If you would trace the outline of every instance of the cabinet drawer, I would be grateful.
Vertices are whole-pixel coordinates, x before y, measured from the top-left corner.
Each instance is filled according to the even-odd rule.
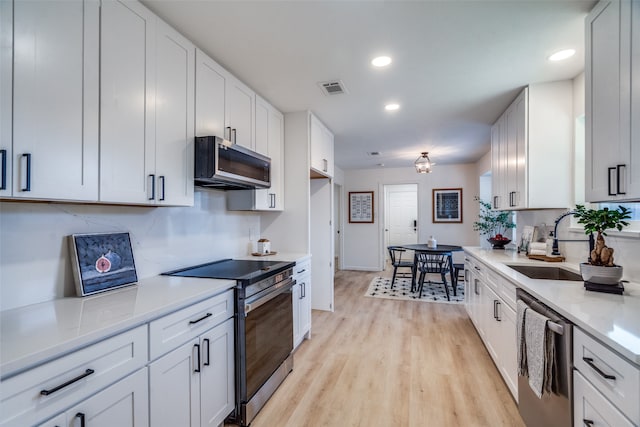
[[[501,279],[500,284],[500,290],[499,295],[504,302],[508,305],[515,311],[517,306],[516,297],[516,286],[511,282],[505,279]]]
[[[145,365],[148,359],[147,346],[147,330],[145,325],[125,332],[39,366],[2,382],[0,389],[0,400],[1,426],[21,426],[32,425],[45,419],[81,400]]]
[[[307,258],[302,261],[297,262],[294,268],[294,275],[296,276],[296,280],[297,280],[297,276],[300,275],[310,273],[311,269],[311,260]]]
[[[627,427],[635,426],[583,377],[579,372],[574,371],[574,405],[574,427],[583,427],[587,425],[587,421],[592,421],[594,426]]]
[[[638,402],[640,394],[640,369],[605,346],[592,338],[577,328],[574,328],[574,367],[602,394],[626,415],[636,425],[640,425],[640,406]],[[605,379],[605,375],[614,377]]]
[[[192,339],[214,326],[233,316],[234,312],[234,302],[233,289],[226,292],[180,310],[151,322],[149,328],[149,337],[150,359],[151,361]]]
[[[500,284],[502,280],[498,274],[488,268],[483,268],[484,272],[484,279],[486,284],[497,294],[499,293]]]

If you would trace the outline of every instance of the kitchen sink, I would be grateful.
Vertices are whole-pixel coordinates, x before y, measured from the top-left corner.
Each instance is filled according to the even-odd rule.
[[[581,275],[559,267],[553,267],[525,265],[507,265],[511,268],[530,278],[535,279],[560,280],[579,281],[583,281]]]

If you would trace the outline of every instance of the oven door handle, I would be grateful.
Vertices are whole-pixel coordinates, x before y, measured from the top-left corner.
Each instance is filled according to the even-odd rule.
[[[245,316],[252,311],[273,299],[279,295],[286,292],[291,290],[296,283],[296,281],[290,278],[277,284],[271,289],[269,293],[259,296],[245,300],[244,311]]]

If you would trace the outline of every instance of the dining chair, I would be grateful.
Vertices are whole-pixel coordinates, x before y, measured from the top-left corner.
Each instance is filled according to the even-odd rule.
[[[454,294],[454,296],[457,296],[457,286],[460,279],[464,280],[464,263],[453,263],[453,281],[452,286]]]
[[[408,268],[412,273],[414,264],[412,261],[402,261],[402,255],[406,250],[396,246],[389,246],[388,249],[391,262],[394,269],[390,288],[393,288],[396,276],[397,277],[412,277],[410,272],[408,276],[406,274],[401,272],[399,276],[397,276],[397,270],[400,268]]]
[[[421,298],[425,280],[427,274],[440,274],[442,281],[440,282],[435,282],[431,280],[427,280],[428,284],[442,284],[444,288],[448,301],[450,301],[450,296],[446,278],[446,274],[449,274],[451,270],[451,253],[431,253],[419,252],[416,254],[417,260],[417,270],[419,271],[418,286],[417,291],[419,294],[419,298]]]

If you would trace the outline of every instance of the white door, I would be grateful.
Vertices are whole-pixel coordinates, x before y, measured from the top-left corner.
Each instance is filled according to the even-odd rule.
[[[341,247],[340,242],[341,241],[340,237],[342,226],[341,219],[341,213],[342,205],[341,201],[342,197],[342,186],[334,184],[334,257],[336,261],[335,269],[340,269],[340,265],[341,255],[340,251]]]
[[[313,309],[329,311],[334,311],[334,293],[333,246],[332,205],[333,201],[332,194],[333,185],[330,179],[311,179],[310,184],[310,235],[312,284],[311,301]]]
[[[235,140],[231,134],[229,138],[239,145],[252,150],[255,148],[254,127],[255,101],[255,93],[248,87],[233,76],[228,76],[226,80],[225,119],[227,122],[227,127],[230,127],[235,134]]]
[[[385,185],[385,223],[386,239],[385,252],[387,246],[417,243],[417,221],[418,217],[417,206],[417,184],[404,184],[402,185]]]
[[[225,90],[226,80],[228,73],[214,61],[197,48],[196,53],[196,78],[195,82],[196,88],[196,108],[195,112],[196,120],[196,136],[215,136],[227,138],[229,137],[225,130]]]
[[[235,402],[234,359],[234,319],[230,319],[212,329],[201,336],[201,366],[200,380],[201,394],[200,399],[201,427],[215,427],[221,424],[229,413],[233,410]]]

